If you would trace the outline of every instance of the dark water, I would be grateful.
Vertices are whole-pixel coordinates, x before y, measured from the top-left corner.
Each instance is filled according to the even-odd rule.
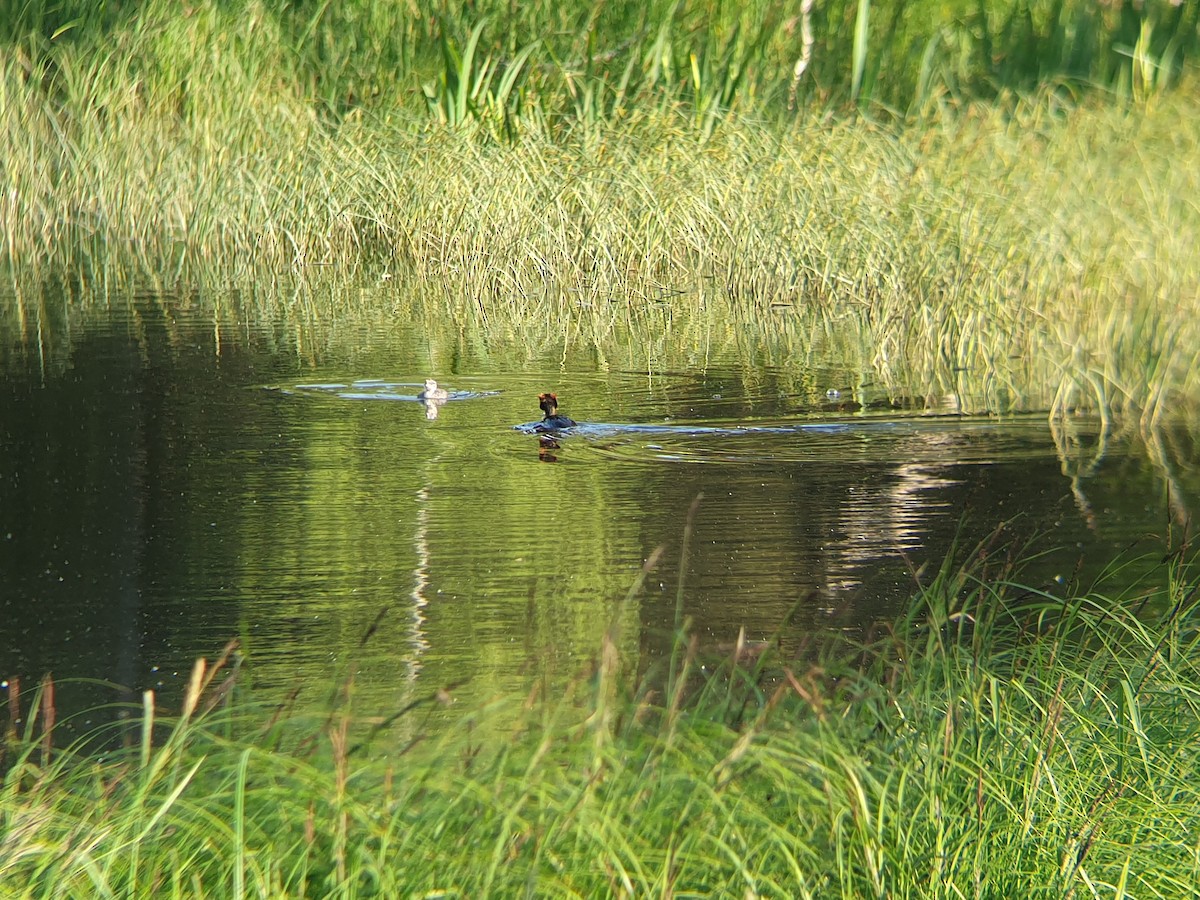
[[[44,672],[177,693],[196,655],[214,656],[230,638],[241,638],[259,688],[323,701],[334,682],[353,671],[359,707],[387,712],[430,687],[467,680],[455,693],[466,700],[574,675],[590,656],[648,555],[665,544],[661,564],[622,615],[620,641],[630,658],[646,661],[666,648],[679,586],[680,544],[688,508],[702,492],[683,584],[684,610],[707,645],[772,635],[789,619],[786,641],[831,628],[855,631],[897,614],[912,594],[914,567],[939,564],[955,542],[969,547],[1005,520],[1014,536],[1042,535],[1025,578],[1039,587],[1097,573],[1119,555],[1128,561],[1111,592],[1155,578],[1168,527],[1185,516],[1198,495],[1197,450],[1186,434],[1165,435],[1155,444],[1107,435],[1091,420],[1053,431],[1042,415],[985,418],[887,408],[884,395],[838,365],[754,365],[745,354],[709,354],[693,365],[633,367],[611,357],[471,338],[429,341],[418,326],[358,325],[349,338],[314,349],[295,325],[229,326],[147,302],[93,322],[50,358],[26,342],[7,346],[0,395],[0,674],[33,681]],[[592,424],[546,448],[511,426],[537,418],[537,393],[555,389],[565,412]],[[431,374],[456,393],[434,416],[412,397]],[[112,696],[108,688],[79,686],[76,695]]]

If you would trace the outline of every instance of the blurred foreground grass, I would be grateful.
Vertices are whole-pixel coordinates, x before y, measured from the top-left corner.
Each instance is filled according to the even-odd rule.
[[[428,698],[387,715],[366,717],[354,710],[352,681],[334,688],[329,714],[315,722],[255,706],[240,688],[235,654],[195,671],[180,715],[166,717],[148,693],[141,711],[70,748],[54,746],[54,684],[45,681],[33,699],[9,692],[9,717],[28,716],[9,725],[0,808],[0,877],[16,896],[558,896],[736,895],[741,896],[1191,896],[1197,883],[1198,763],[1197,583],[1180,546],[1150,580],[1118,596],[1072,584],[1054,594],[1019,585],[1019,557],[990,542],[928,574],[908,613],[860,647],[738,645],[712,657],[683,635],[669,671],[647,670],[617,654],[614,633],[599,648],[592,671],[559,696],[501,696],[430,731],[426,710],[453,700],[454,685],[428,686]],[[397,743],[390,727],[403,718],[411,738]]]

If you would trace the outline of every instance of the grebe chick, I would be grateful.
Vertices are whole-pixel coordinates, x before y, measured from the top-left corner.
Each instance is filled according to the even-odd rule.
[[[539,405],[545,415],[540,425],[544,431],[564,429],[574,427],[578,424],[566,415],[559,414],[557,398],[554,393],[541,393],[539,397]]]
[[[449,395],[448,391],[443,388],[439,388],[438,383],[432,379],[425,380],[425,390],[417,395],[418,399],[424,401],[444,401],[448,399]]]

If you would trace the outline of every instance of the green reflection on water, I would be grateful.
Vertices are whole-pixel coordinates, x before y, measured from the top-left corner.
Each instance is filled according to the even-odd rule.
[[[3,502],[7,615],[17,642],[4,661],[9,670],[112,677],[128,685],[177,692],[193,654],[213,654],[233,634],[244,638],[259,689],[319,706],[351,674],[360,705],[383,715],[446,683],[467,703],[538,683],[558,691],[590,663],[622,597],[655,547],[666,544],[664,562],[620,616],[622,658],[644,667],[665,654],[674,613],[679,538],[687,505],[704,491],[684,583],[685,609],[705,647],[719,648],[746,626],[751,639],[767,638],[805,600],[784,641],[793,653],[822,628],[863,629],[895,612],[913,587],[912,569],[1013,519],[1013,536],[1043,533],[1045,545],[1068,549],[1035,573],[1048,586],[1082,555],[1097,570],[1118,552],[1159,550],[1169,517],[1185,518],[1198,492],[1192,432],[1110,433],[1088,419],[1048,426],[1043,418],[1014,416],[1047,390],[992,373],[953,372],[933,380],[882,368],[863,333],[787,311],[778,315],[719,302],[701,289],[669,303],[546,301],[544,320],[472,311],[470,298],[406,291],[384,283],[297,284],[211,294],[44,292],[39,315],[6,319]],[[536,394],[556,389],[567,412],[584,422],[670,426],[680,430],[565,438],[552,465],[511,425],[537,417]],[[382,378],[413,394],[428,376],[476,397],[447,403],[433,420],[417,402],[354,397],[299,386]],[[829,423],[847,424],[846,431],[708,435],[686,429]],[[943,414],[995,408],[1007,417],[916,417],[927,409]],[[1135,564],[1123,574],[1132,585],[1152,567]]]

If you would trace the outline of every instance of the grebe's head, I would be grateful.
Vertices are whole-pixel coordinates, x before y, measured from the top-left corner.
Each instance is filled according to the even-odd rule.
[[[543,393],[539,395],[539,406],[547,416],[552,416],[556,414],[558,404],[556,395],[553,393]]]
[[[424,384],[425,390],[428,393],[432,393],[437,391],[438,387],[438,383],[433,379],[427,379]]]

